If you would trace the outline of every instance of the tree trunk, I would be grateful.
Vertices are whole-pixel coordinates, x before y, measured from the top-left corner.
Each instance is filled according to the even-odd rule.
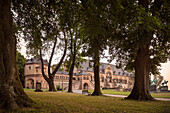
[[[54,77],[50,77],[47,81],[49,85],[49,91],[54,91],[55,93],[56,90],[54,84]]]
[[[74,42],[74,47],[73,60],[69,73],[69,87],[68,92],[70,93],[74,92],[72,90],[72,81],[74,68],[75,64],[76,54],[76,42]]]
[[[94,92],[92,94],[93,96],[97,96],[102,95],[100,88],[100,82],[99,69],[100,62],[98,61],[100,60],[99,55],[99,50],[96,50],[95,55],[93,61],[94,59],[94,65],[93,66],[94,70],[94,74],[95,86]]]
[[[40,49],[40,53],[41,67],[42,67],[41,70],[42,74],[44,78],[47,82],[49,86],[49,91],[56,91],[55,87],[54,86],[54,77],[50,72],[49,70],[48,72],[48,76],[49,76],[48,78],[44,72],[44,62],[42,56],[42,52]]]
[[[153,100],[152,96],[150,95],[148,87],[148,82],[147,84],[148,80],[146,79],[149,79],[147,75],[147,70],[146,72],[147,64],[149,59],[148,58],[149,50],[149,46],[148,46],[144,48],[139,48],[136,60],[135,61],[135,83],[133,89],[131,93],[126,99],[131,99],[144,101],[145,100]]]
[[[146,81],[146,87],[147,93],[151,94],[150,93],[150,71],[151,67],[150,62],[151,64],[150,60],[150,56],[148,54],[148,61],[146,67],[146,79],[145,77]],[[151,95],[150,94],[150,96],[151,96]],[[152,97],[152,99],[153,99],[153,98]]]
[[[0,0],[0,109],[10,110],[18,108],[20,106],[25,106],[23,107],[32,106],[33,101],[28,97],[24,91],[18,76],[17,74],[16,63],[16,39],[13,35],[12,17],[10,9],[11,3],[11,1],[9,0]]]

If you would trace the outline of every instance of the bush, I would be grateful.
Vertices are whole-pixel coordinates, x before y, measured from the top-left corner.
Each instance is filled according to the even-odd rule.
[[[58,91],[61,91],[62,89],[61,90],[60,85],[57,85],[56,88]]]
[[[89,91],[85,89],[83,90],[81,91],[83,92],[87,92]]]

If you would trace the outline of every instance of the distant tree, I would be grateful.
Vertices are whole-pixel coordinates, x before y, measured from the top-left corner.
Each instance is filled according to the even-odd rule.
[[[17,70],[19,71],[17,71],[21,82],[23,87],[25,87],[25,85],[24,82],[25,84],[24,79],[25,79],[24,74],[24,70],[25,64],[27,61],[27,60],[21,53],[17,51],[16,58]]]

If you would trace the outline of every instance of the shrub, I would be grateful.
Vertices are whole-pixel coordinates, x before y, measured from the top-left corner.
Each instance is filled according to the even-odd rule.
[[[62,89],[61,90],[60,85],[57,85],[56,88],[58,91],[61,91]]]

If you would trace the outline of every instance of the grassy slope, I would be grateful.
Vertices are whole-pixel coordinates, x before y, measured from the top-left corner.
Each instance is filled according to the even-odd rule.
[[[122,95],[129,95],[130,93],[131,92],[126,92],[111,90],[102,90],[102,93],[105,94],[109,94]],[[152,96],[156,98],[170,98],[170,93],[151,93]],[[89,92],[93,92],[93,90],[89,90]]]
[[[128,112],[132,113],[139,112],[137,113],[150,112],[157,113],[170,112],[170,102],[160,101],[154,101],[142,102],[130,100],[124,100],[120,98],[109,97],[103,96],[90,96],[78,94],[74,94],[55,92],[40,92],[26,91],[26,93],[38,104],[34,106],[36,107],[34,108],[28,108],[20,109],[13,112],[56,112],[60,113],[65,112],[78,112],[82,113],[87,112],[96,113],[100,113],[109,112],[107,113],[116,112]]]

